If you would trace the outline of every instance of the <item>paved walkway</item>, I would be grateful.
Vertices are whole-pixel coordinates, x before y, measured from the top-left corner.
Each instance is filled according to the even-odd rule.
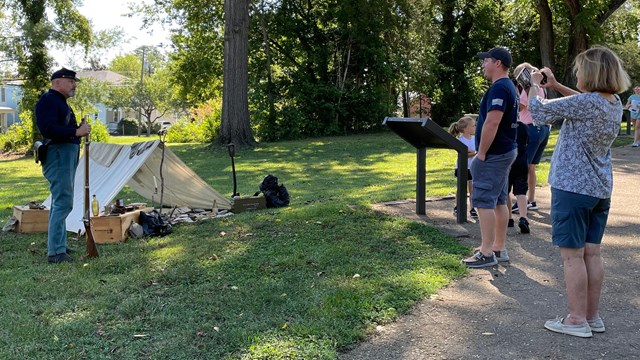
[[[605,278],[601,308],[607,331],[587,340],[550,332],[543,328],[544,321],[557,315],[566,315],[566,305],[561,261],[558,250],[551,245],[550,224],[550,192],[548,187],[537,189],[537,200],[540,210],[530,212],[532,234],[521,235],[517,227],[509,229],[508,246],[511,262],[491,268],[470,270],[470,275],[455,282],[431,298],[418,303],[411,313],[386,326],[379,326],[370,339],[340,357],[344,360],[408,359],[640,359],[640,149],[625,147],[614,149],[614,190],[609,220],[603,243],[603,255],[605,263]],[[473,247],[480,244],[479,225],[474,221],[460,226],[456,225],[451,212],[453,200],[428,202],[426,216],[415,216],[415,203],[396,203],[385,210],[439,226],[451,233],[460,235],[460,241]]]

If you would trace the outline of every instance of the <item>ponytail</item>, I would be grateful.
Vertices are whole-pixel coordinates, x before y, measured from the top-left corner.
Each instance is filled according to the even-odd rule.
[[[457,137],[461,134],[461,132],[459,126],[459,121],[451,124],[448,131],[452,136]]]

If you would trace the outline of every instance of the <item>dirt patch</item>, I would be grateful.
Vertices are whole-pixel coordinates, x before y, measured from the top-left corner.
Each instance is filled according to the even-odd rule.
[[[25,154],[23,153],[6,153],[0,152],[0,161],[7,161],[16,160],[25,157]]]

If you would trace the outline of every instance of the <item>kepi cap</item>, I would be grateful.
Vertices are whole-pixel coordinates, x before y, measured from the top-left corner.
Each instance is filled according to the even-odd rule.
[[[499,60],[507,67],[511,67],[512,63],[512,58],[510,52],[506,48],[502,47],[496,47],[486,52],[481,52],[477,53],[477,57],[481,59],[492,58]]]
[[[64,67],[54,72],[51,76],[51,80],[57,79],[60,78],[65,78],[72,79],[76,81],[80,81],[80,79],[76,77],[76,72],[65,68]]]

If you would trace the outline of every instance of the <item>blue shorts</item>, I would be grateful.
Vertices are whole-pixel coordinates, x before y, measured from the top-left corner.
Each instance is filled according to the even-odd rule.
[[[583,248],[585,243],[600,244],[602,240],[608,217],[611,200],[598,198],[557,189],[552,187],[551,189],[552,197],[551,213],[552,225],[552,242],[554,246],[565,248]]]
[[[548,142],[549,137],[550,133],[550,127],[545,125],[543,126],[536,126],[532,124],[527,125],[528,135],[528,140],[527,149],[528,163],[534,165],[539,163],[545,148]]]
[[[508,179],[510,168],[517,155],[517,149],[506,153],[498,155],[490,154],[486,155],[485,161],[482,161],[475,157],[472,162],[470,170],[473,176],[472,201],[475,207],[485,209],[495,209],[497,205],[502,205],[506,204]]]

